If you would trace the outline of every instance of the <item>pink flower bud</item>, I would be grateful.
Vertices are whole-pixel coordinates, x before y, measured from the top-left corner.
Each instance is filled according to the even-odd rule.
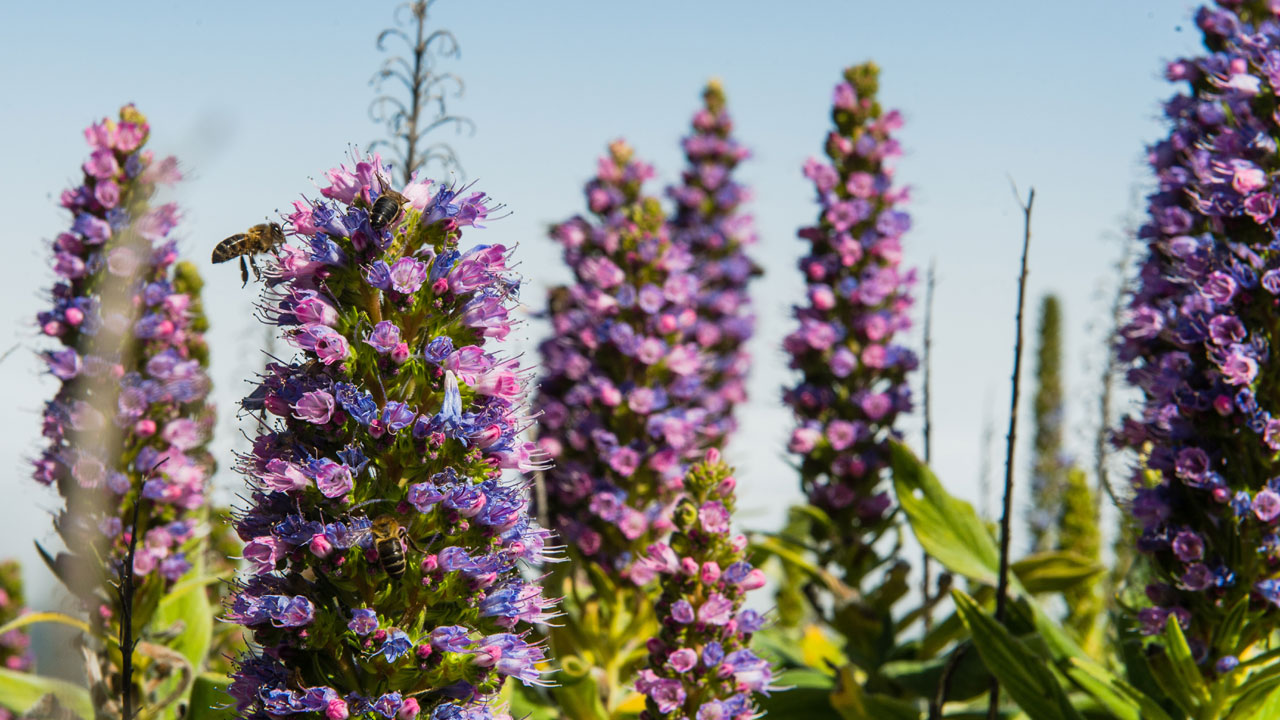
[[[705,455],[705,462],[709,464],[715,464],[719,462],[721,457],[720,451],[716,448],[709,448]]]
[[[422,573],[426,574],[434,572],[438,567],[438,559],[436,555],[432,554],[426,556],[422,561],[420,567]]]
[[[697,575],[699,571],[698,563],[693,559],[689,557],[685,557],[681,559],[681,568],[684,573],[691,576]]]
[[[326,708],[325,713],[327,720],[346,720],[349,715],[348,707],[345,701],[339,698],[335,698],[329,702]]]
[[[448,283],[446,279],[442,277],[437,280],[433,283],[431,288],[433,293],[437,295],[443,295],[448,289]]]
[[[765,574],[761,569],[757,568],[750,572],[740,586],[745,591],[749,591],[757,589],[764,586],[768,582]]]
[[[141,437],[149,437],[155,434],[157,430],[157,424],[152,419],[143,419],[136,422],[134,426],[134,433]]]
[[[83,312],[79,309],[75,307],[68,307],[64,313],[64,316],[69,324],[73,326],[79,326],[82,322],[84,318]]]
[[[721,570],[717,562],[711,561],[707,561],[702,564],[700,577],[703,584],[711,585],[717,582],[721,574]]]
[[[309,549],[314,555],[320,558],[326,558],[333,552],[333,546],[324,535],[318,533],[313,536],[309,543]]]
[[[397,714],[398,720],[411,720],[419,715],[420,711],[420,707],[418,701],[411,697],[404,700]]]
[[[410,353],[409,348],[407,343],[401,342],[393,348],[389,356],[393,363],[400,365],[408,360]]]

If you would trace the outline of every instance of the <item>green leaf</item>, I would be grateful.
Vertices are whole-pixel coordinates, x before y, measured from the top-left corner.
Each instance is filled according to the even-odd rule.
[[[1049,667],[1003,626],[987,615],[971,597],[962,591],[953,589],[952,596],[959,614],[970,631],[971,639],[987,667],[999,680],[1003,688],[1032,720],[1083,720],[1068,699],[1066,693]]]
[[[609,720],[610,716],[601,699],[600,690],[591,672],[591,666],[585,663],[578,656],[567,656],[560,659],[562,671],[560,678],[560,685],[552,688],[551,693],[556,705],[563,711],[565,717],[580,718],[584,720]]]
[[[0,669],[0,707],[5,707],[20,715],[25,713],[43,697],[49,694],[54,695],[62,705],[76,713],[79,717],[90,720],[94,717],[93,705],[86,689],[65,681],[6,669]]]
[[[541,696],[537,688],[517,683],[505,683],[503,693],[507,701],[512,717],[522,718],[528,720],[557,720],[560,716],[557,709],[547,704],[548,700]]]
[[[839,669],[836,685],[830,695],[830,703],[844,720],[920,720],[920,711],[913,702],[865,692],[855,676],[855,668],[850,664]],[[795,714],[788,713],[789,718]]]
[[[1030,555],[1012,563],[1011,569],[1028,592],[1033,594],[1048,593],[1058,593],[1075,588],[1092,580],[1104,570],[1101,566],[1076,553],[1068,551],[1048,551]]]
[[[1221,648],[1235,648],[1239,642],[1240,634],[1245,626],[1248,613],[1249,595],[1245,595],[1240,598],[1223,619],[1214,629],[1210,646]]]
[[[1235,694],[1235,701],[1223,720],[1270,720],[1280,716],[1280,678],[1273,678],[1261,684],[1255,685],[1246,690],[1240,689]]]
[[[1185,700],[1190,700],[1190,707],[1183,707],[1190,715],[1195,715],[1198,708],[1208,705],[1211,701],[1209,690],[1189,648],[1177,617],[1171,613],[1167,619],[1163,636],[1165,656],[1173,676],[1170,683],[1161,684],[1176,684],[1182,689],[1173,696],[1176,702],[1180,696]],[[1166,679],[1159,676],[1165,673],[1157,673],[1157,680]]]
[[[226,692],[230,681],[228,677],[209,673],[203,673],[194,680],[188,702],[188,711],[182,720],[231,720],[237,716],[231,698]]]
[[[161,598],[151,622],[150,632],[158,632],[173,627],[175,623],[182,623],[182,629],[164,645],[184,657],[194,673],[199,673],[204,669],[212,640],[214,611],[205,592],[206,576],[201,575],[203,563],[199,561],[192,573],[193,579],[184,580],[175,585],[172,591]],[[166,679],[161,685],[158,696],[162,698],[179,689],[178,683],[183,679],[176,672],[173,677]],[[181,701],[164,708],[164,717],[175,718],[177,706]]]
[[[954,572],[979,582],[995,585],[999,566],[999,551],[987,528],[969,503],[955,498],[945,491],[930,469],[903,444],[891,441],[891,458],[895,488],[899,503],[907,515],[915,535],[928,554]]]
[[[1069,659],[1066,663],[1066,673],[1069,678],[1107,709],[1112,716],[1120,720],[1171,720],[1169,716],[1156,701],[1112,673],[1093,663],[1082,662],[1077,659]]]
[[[950,654],[924,661],[910,660],[893,661],[885,664],[879,669],[879,674],[916,696],[922,698],[933,698],[936,694],[945,668],[952,660]],[[950,675],[948,689],[948,702],[967,700],[986,693],[990,684],[991,676],[983,664],[978,653],[970,647],[958,660]]]

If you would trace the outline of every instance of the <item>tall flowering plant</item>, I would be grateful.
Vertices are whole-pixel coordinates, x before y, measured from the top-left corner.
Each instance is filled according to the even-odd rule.
[[[634,676],[645,660],[644,639],[654,632],[653,591],[643,586],[650,577],[636,563],[646,547],[672,530],[671,513],[682,493],[685,468],[697,456],[708,414],[701,402],[708,360],[692,336],[698,320],[698,281],[688,247],[674,241],[659,200],[642,195],[642,183],[653,175],[652,167],[635,159],[632,148],[621,140],[612,143],[585,191],[594,220],[579,216],[554,227],[551,236],[560,242],[577,283],[551,290],[548,311],[554,334],[540,346],[545,370],[535,407],[541,414],[539,444],[556,462],[544,475],[547,494],[545,512],[567,545],[572,561],[555,570],[551,580],[568,598],[564,626],[549,635],[556,655],[564,664],[564,687],[554,694],[553,702],[574,717],[610,717],[635,703]]]
[[[179,262],[175,241],[169,236],[179,217],[175,204],[149,205],[157,186],[180,179],[174,158],[157,159],[144,147],[150,131],[145,117],[129,104],[115,118],[93,124],[84,132],[91,149],[81,185],[62,193],[61,203],[73,216],[72,226],[53,241],[53,268],[57,277],[50,294],[50,307],[37,316],[41,331],[60,345],[43,353],[49,372],[61,385],[44,410],[43,433],[48,446],[34,463],[34,477],[39,483],[56,487],[66,502],[54,524],[68,551],[45,559],[86,607],[99,662],[89,676],[120,689],[123,659],[118,646],[106,641],[122,637],[122,624],[131,619],[134,642],[162,641],[174,628],[149,626],[164,594],[193,567],[196,544],[201,535],[206,484],[215,464],[206,448],[213,424],[203,319],[191,312],[198,303],[199,279],[191,265]],[[161,661],[145,664],[144,674],[160,675],[174,670]],[[156,687],[144,677],[134,677],[137,687]],[[109,698],[102,706],[108,713],[116,700]]]
[[[912,408],[907,375],[918,363],[913,352],[894,342],[896,334],[908,328],[914,271],[901,271],[901,237],[910,224],[908,215],[897,208],[909,196],[906,188],[893,186],[891,160],[901,152],[891,133],[902,125],[897,111],[883,112],[876,99],[878,69],[871,63],[848,68],[834,93],[833,129],[826,139],[827,162],[810,158],[803,170],[815,187],[820,208],[818,223],[798,231],[811,248],[798,264],[807,282],[807,304],[794,308],[798,327],[784,339],[784,347],[801,379],[783,394],[798,420],[787,448],[798,460],[802,485],[811,506],[827,518],[810,526],[820,564],[841,569],[847,584],[856,588],[865,574],[881,563],[872,546],[890,524],[892,501],[882,482],[889,462],[888,447],[897,415]]]
[[[764,573],[745,560],[746,537],[731,533],[730,520],[734,507],[735,479],[715,448],[710,450],[702,463],[692,466],[685,478],[685,495],[675,513],[676,528],[669,541],[652,544],[639,564],[644,573],[662,577],[662,592],[656,605],[661,624],[659,634],[648,641],[649,664],[640,672],[636,687],[646,695],[646,709],[640,716],[645,720],[692,718],[721,718],[725,720],[744,720],[760,716],[753,694],[771,691],[772,668],[748,647],[752,636],[764,623],[758,611],[742,608],[746,593],[764,585]]]
[[[1280,482],[1274,477],[1280,431],[1275,389],[1280,375],[1271,353],[1276,342],[1276,297],[1280,295],[1280,259],[1274,239],[1280,224],[1277,218],[1276,92],[1280,91],[1280,29],[1272,4],[1249,2],[1200,9],[1196,20],[1204,35],[1206,55],[1170,62],[1165,76],[1187,88],[1164,104],[1171,134],[1150,148],[1149,159],[1160,189],[1149,197],[1149,220],[1139,233],[1148,243],[1118,352],[1144,398],[1141,414],[1126,419],[1119,440],[1141,452],[1143,462],[1134,475],[1133,517],[1142,530],[1138,543],[1153,580],[1145,586],[1146,606],[1137,614],[1142,632],[1151,635],[1164,633],[1171,617],[1177,621],[1204,675],[1228,674],[1258,642],[1271,636],[1280,614]]]
[[[539,467],[536,448],[518,438],[530,421],[522,407],[527,376],[514,358],[503,358],[491,344],[506,337],[513,323],[508,314],[518,284],[508,269],[504,246],[461,243],[462,230],[484,221],[491,209],[487,196],[416,180],[397,190],[386,183],[391,170],[375,155],[329,171],[319,199],[297,201],[287,221],[295,240],[275,249],[260,310],[301,353],[294,362],[271,364],[244,406],[271,414],[239,468],[249,481],[251,506],[236,520],[251,570],[227,608],[226,618],[250,629],[258,650],[241,659],[229,689],[241,717],[412,718],[443,720],[509,717],[494,703],[506,677],[543,684],[545,652],[528,631],[555,614],[539,583],[521,575],[522,564],[547,562],[547,534],[527,515],[524,482],[504,480],[504,471],[526,472]]]
[[[708,414],[701,405],[708,362],[691,335],[698,321],[699,282],[688,247],[674,242],[657,199],[642,196],[642,182],[653,175],[652,167],[635,159],[631,146],[617,140],[598,164],[598,174],[585,188],[594,221],[580,216],[553,227],[552,236],[562,245],[577,284],[552,290],[548,303],[553,336],[541,345],[545,374],[535,406],[542,415],[539,442],[556,463],[546,474],[548,513],[556,530],[567,542],[572,556],[592,560],[626,576],[639,551],[671,529],[670,512],[679,496],[687,463],[696,458]]]
[[[761,272],[745,252],[756,240],[752,217],[740,211],[750,192],[733,178],[733,172],[750,153],[732,137],[733,125],[720,82],[712,80],[703,91],[704,106],[693,116],[692,131],[682,142],[688,163],[680,183],[666,190],[677,206],[670,223],[674,240],[685,245],[696,260],[694,267],[699,283],[697,307],[698,319],[691,334],[709,358],[708,374],[699,399],[708,413],[703,431],[711,445],[722,445],[735,428],[734,408],[746,400],[746,380],[751,358],[745,347],[755,328],[747,291],[750,280]]]

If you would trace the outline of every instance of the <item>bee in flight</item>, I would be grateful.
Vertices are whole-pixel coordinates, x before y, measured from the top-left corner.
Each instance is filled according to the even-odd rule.
[[[373,205],[370,212],[370,225],[376,230],[381,230],[398,217],[403,207],[408,204],[408,200],[401,194],[390,187],[390,183],[378,173],[378,178],[382,191],[380,195]]]
[[[247,285],[249,266],[253,269],[255,280],[260,280],[261,274],[254,260],[255,255],[268,252],[285,242],[285,237],[281,226],[276,223],[263,223],[251,227],[244,233],[235,234],[223,240],[216,245],[212,253],[212,263],[221,263],[239,257],[243,285]]]
[[[407,530],[390,514],[380,516],[373,521],[369,531],[376,554],[383,569],[391,579],[399,579],[404,575],[407,566],[405,550],[406,543],[419,553],[423,552],[409,536]]]

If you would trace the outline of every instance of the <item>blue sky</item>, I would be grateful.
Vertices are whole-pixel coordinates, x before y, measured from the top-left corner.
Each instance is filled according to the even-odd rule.
[[[977,499],[984,418],[992,417],[1001,436],[1006,419],[1021,216],[1008,183],[1037,188],[1029,293],[1059,292],[1065,301],[1072,449],[1088,461],[1100,331],[1119,244],[1114,234],[1148,180],[1143,148],[1162,133],[1158,104],[1174,90],[1160,78],[1163,62],[1199,47],[1189,4],[1130,1],[910,3],[830,2],[500,2],[439,0],[433,21],[456,32],[463,56],[445,67],[464,77],[467,92],[452,108],[476,121],[477,133],[453,143],[471,178],[513,212],[475,239],[519,245],[525,302],[539,307],[546,287],[569,277],[544,230],[582,208],[581,188],[608,140],[624,135],[659,170],[655,193],[682,169],[678,144],[709,76],[723,79],[740,139],[756,153],[740,174],[752,188],[761,242],[754,255],[767,273],[754,287],[759,319],[750,405],[728,457],[739,466],[744,526],[775,527],[786,504],[800,497],[783,453],[789,418],[777,399],[789,376],[779,345],[803,286],[794,264],[803,248],[794,231],[816,216],[811,191],[799,172],[805,158],[821,152],[832,88],[844,66],[872,58],[882,67],[882,102],[906,115],[898,177],[913,187],[913,229],[904,240],[908,264],[924,268],[932,258],[938,266],[934,377],[935,467],[954,492]],[[132,100],[150,117],[154,150],[178,155],[190,176],[173,195],[183,205],[182,248],[203,264],[216,241],[286,207],[354,144],[380,137],[367,115],[369,79],[382,61],[373,41],[392,16],[390,2],[6,3],[0,10],[0,135],[5,139],[0,194],[7,202],[6,281],[0,284],[0,349],[22,345],[2,366],[8,411],[0,420],[0,462],[14,469],[0,514],[0,553],[36,562],[27,538],[49,539],[53,495],[29,480],[24,461],[39,448],[39,409],[55,388],[30,349],[43,347],[32,323],[51,278],[45,242],[70,223],[55,198],[76,179],[86,150],[80,134],[84,125]],[[228,494],[242,482],[228,469],[237,435],[233,404],[243,393],[267,331],[250,319],[251,290],[241,290],[235,268],[205,264],[216,398],[220,405],[218,486]],[[529,322],[515,339],[531,350],[544,328]],[[38,596],[48,574],[32,564],[26,572]],[[919,447],[919,420],[907,422],[908,439]]]

